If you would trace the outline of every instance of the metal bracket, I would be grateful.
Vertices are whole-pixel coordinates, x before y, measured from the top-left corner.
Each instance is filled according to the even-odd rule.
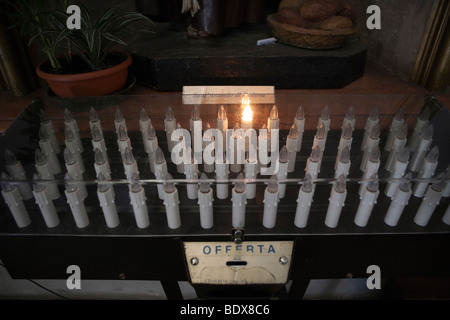
[[[233,229],[232,230],[232,237],[231,235],[232,241],[236,244],[241,244],[244,240],[244,233],[245,229],[243,228],[235,228]]]

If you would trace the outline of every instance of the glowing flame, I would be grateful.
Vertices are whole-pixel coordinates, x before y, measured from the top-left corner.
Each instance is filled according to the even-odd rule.
[[[250,101],[247,94],[245,94],[242,100],[242,105],[245,105],[242,116],[242,121],[252,121],[253,112],[252,111],[250,105]]]

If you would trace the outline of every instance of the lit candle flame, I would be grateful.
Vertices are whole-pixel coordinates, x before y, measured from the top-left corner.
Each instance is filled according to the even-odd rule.
[[[250,99],[248,98],[248,94],[244,94],[244,96],[242,100],[242,105],[245,105],[242,116],[242,121],[252,121],[252,118],[253,114],[250,105]]]

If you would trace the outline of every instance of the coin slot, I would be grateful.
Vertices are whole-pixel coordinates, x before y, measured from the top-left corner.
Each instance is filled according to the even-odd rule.
[[[233,260],[231,261],[227,261],[226,264],[228,266],[232,266],[230,267],[237,266],[245,266],[247,265],[247,261],[237,260]]]

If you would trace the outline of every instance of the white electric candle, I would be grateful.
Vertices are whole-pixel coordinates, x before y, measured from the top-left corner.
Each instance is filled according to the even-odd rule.
[[[446,171],[445,175],[447,179],[447,181],[445,187],[443,191],[443,197],[450,197],[450,166],[449,166]]]
[[[234,188],[232,190],[232,224],[233,228],[245,228],[245,220],[246,206],[248,195],[246,195],[246,183],[242,180],[243,176],[241,172],[237,177],[238,181],[235,184]]]
[[[51,142],[55,153],[59,154],[61,151],[60,147],[59,142],[55,134],[54,128],[52,122],[47,116],[46,112],[42,109],[41,108],[39,113],[40,121],[40,128],[48,133]]]
[[[368,138],[365,145],[364,150],[363,156],[360,165],[360,170],[364,172],[366,169],[367,162],[371,153],[375,147],[379,146],[380,136],[380,128],[379,124],[378,124],[373,127],[369,137]]]
[[[286,147],[287,146],[283,146],[280,151],[280,153],[278,159],[278,170],[276,174],[277,175],[277,179],[279,183],[278,189],[279,195],[279,199],[281,199],[285,197],[286,188],[287,186],[286,182],[283,182],[283,180],[286,180],[288,172],[287,173],[288,165],[288,151]]]
[[[322,160],[326,142],[326,129],[323,123],[321,123],[318,128],[315,136],[313,141],[313,145],[312,147],[314,150],[317,146],[320,152],[319,155],[319,172],[320,170],[320,164]]]
[[[77,227],[80,228],[86,228],[89,224],[89,220],[83,200],[83,197],[76,183],[74,183],[73,179],[67,172],[65,176],[66,186],[65,193],[67,201],[69,205]]]
[[[155,171],[155,153],[158,147],[158,141],[154,127],[150,124],[147,128],[147,130],[144,142],[146,146],[146,151],[148,155],[149,164],[151,172],[154,173]]]
[[[316,179],[318,175],[320,166],[320,150],[319,146],[317,146],[313,148],[309,158],[307,160],[305,170],[305,175],[308,174],[310,175],[312,179]]]
[[[62,170],[57,155],[51,142],[50,137],[47,132],[41,128],[39,131],[39,146],[42,152],[46,157],[49,162],[50,166],[50,170],[51,170],[53,174],[57,174],[61,172]]]
[[[115,118],[114,122],[116,134],[117,136],[119,133],[120,126],[122,126],[126,133],[127,131],[127,129],[126,122],[122,113],[120,109],[118,108],[116,108],[115,113]]]
[[[155,153],[155,176],[157,180],[163,180],[165,179],[168,172],[167,165],[162,148],[158,147]],[[158,195],[161,200],[165,199],[164,198],[163,190],[163,186],[161,182],[157,184]]]
[[[360,201],[354,220],[355,224],[361,227],[365,227],[367,224],[373,209],[373,208],[377,201],[379,195],[378,184],[378,180],[377,182],[378,176],[376,172],[370,176],[371,181],[369,181],[367,185],[364,189],[361,194]]]
[[[230,162],[230,171],[234,173],[238,173],[242,170],[242,166],[244,163],[244,158],[245,148],[243,138],[243,131],[238,123],[236,123],[233,130],[233,134],[230,138],[229,149],[228,153],[229,157],[228,161]]]
[[[361,150],[364,150],[365,145],[368,138],[374,126],[378,124],[379,122],[379,112],[378,107],[374,107],[371,112],[366,122],[366,124],[364,130],[364,134],[363,139],[361,145]]]
[[[46,188],[48,189],[47,193],[51,200],[55,200],[60,197],[60,193],[57,185],[54,181],[55,179],[54,174],[50,171],[49,167],[49,163],[46,158],[44,154],[42,154],[40,150],[36,148],[35,155],[35,167],[39,175],[40,179],[48,181],[46,184]]]
[[[173,140],[172,152],[175,147],[176,145],[176,150],[180,150],[181,152],[181,156],[178,152],[177,157],[181,158],[181,160],[183,160],[176,164],[177,172],[180,173],[184,173],[184,160],[186,156],[186,152],[188,147],[190,147],[190,143],[188,143],[187,138],[189,137],[184,136],[182,132],[183,132],[183,130],[180,123],[178,123],[173,133],[174,136],[178,137],[178,142],[174,141]],[[174,154],[172,153],[172,157]]]
[[[438,146],[434,146],[429,152],[425,158],[420,169],[418,174],[416,178],[421,179],[428,179],[432,177],[438,164],[439,148]],[[428,181],[418,181],[415,182],[412,190],[412,194],[416,197],[423,197],[428,185]]]
[[[414,222],[420,226],[425,227],[428,223],[435,209],[439,203],[442,196],[443,191],[444,187],[444,183],[439,181],[432,184],[428,187],[426,192],[416,214],[414,218]]]
[[[227,135],[226,135],[228,127],[228,120],[226,110],[223,105],[221,105],[218,110],[217,121],[217,129],[221,132],[223,141],[223,145],[222,146],[224,151],[226,150],[227,142]]]
[[[34,198],[40,209],[41,213],[48,228],[52,228],[57,226],[60,222],[59,218],[53,203],[50,195],[49,188],[47,188],[47,184],[41,183],[38,181],[42,178],[38,174],[34,174],[33,179],[35,181],[33,185],[33,194]]]
[[[172,180],[172,177],[169,172],[166,177],[166,181],[164,184],[164,205],[165,205],[168,227],[172,229],[176,229],[181,226],[181,222],[179,208],[179,201],[178,192]]]
[[[273,137],[272,138],[273,131],[271,130],[279,130],[279,121],[280,123],[278,109],[276,105],[274,105],[271,110],[270,113],[267,124],[268,134],[268,139],[269,143],[268,150],[271,152],[278,149],[278,141],[275,141],[275,144],[272,143]]]
[[[31,224],[31,220],[23,202],[19,189],[14,185],[9,183],[10,177],[5,173],[1,173],[1,186],[2,190],[1,192],[6,204],[7,204],[16,223],[19,228],[24,228]]]
[[[270,179],[264,193],[264,197],[263,226],[268,229],[275,227],[277,214],[278,204],[279,199],[278,184],[277,178],[275,174]]]
[[[74,154],[70,152],[66,147],[63,152],[64,159],[67,172],[73,179],[77,181],[76,183],[79,190],[82,195],[83,199],[87,197],[88,195],[87,188],[86,190],[86,185],[82,182],[84,178],[83,179],[83,174],[79,165],[76,160]]]
[[[268,147],[269,140],[268,139],[268,132],[266,124],[265,123],[259,131],[258,142],[258,163],[259,167],[258,171],[261,172],[260,168],[263,167],[267,166],[269,164]]]
[[[202,145],[202,131],[203,127],[202,120],[200,117],[200,112],[198,106],[194,105],[191,112],[190,125],[191,138],[192,148],[193,153],[197,163],[202,163],[202,152],[203,154]]]
[[[379,146],[376,146],[372,151],[369,157],[369,159],[366,165],[365,171],[363,174],[361,184],[357,194],[361,195],[363,191],[368,186],[368,182],[367,179],[371,178],[372,175],[377,174],[380,166],[380,154],[381,152]]]
[[[304,111],[302,106],[301,106],[296,110],[296,115],[294,119],[294,123],[297,129],[298,134],[297,145],[296,151],[299,152],[301,151],[305,123]]]
[[[347,111],[342,125],[341,130],[344,130],[347,126],[348,125],[350,126],[352,131],[354,131],[356,121],[355,116],[355,111],[353,106],[350,106]]]
[[[198,179],[198,165],[195,160],[194,155],[194,153],[191,148],[188,148],[187,153],[187,158],[184,165],[185,172],[184,173],[187,181],[188,180],[194,180]],[[188,199],[197,199],[198,195],[198,186],[197,182],[190,182],[188,181],[186,185],[187,195]]]
[[[6,168],[9,174],[13,180],[21,181],[17,185],[20,193],[23,200],[30,200],[33,196],[31,188],[27,181],[27,177],[24,169],[20,161],[18,161],[16,157],[12,151],[6,148],[5,153],[5,158]]]
[[[450,204],[449,204],[442,218],[442,220],[445,224],[450,225]]]
[[[319,129],[322,123],[325,129],[324,134],[324,139],[326,140],[328,133],[330,129],[330,125],[331,121],[330,116],[330,111],[328,106],[324,106],[322,110],[320,118],[319,117],[317,128]]]
[[[111,171],[108,159],[107,158],[106,154],[99,149],[95,149],[94,152],[94,161],[95,159],[94,166],[97,178],[101,173],[107,180],[111,180]]]
[[[332,188],[331,195],[329,199],[329,204],[326,215],[325,221],[325,225],[329,227],[329,228],[333,228],[337,227],[338,223],[341,213],[342,209],[344,206],[347,193],[345,179],[345,175],[340,175],[337,180],[334,184]]]
[[[311,180],[311,176],[308,172],[305,176],[304,181],[299,191],[297,200],[296,215],[295,213],[294,223],[296,227],[303,228],[307,226],[311,205],[314,193],[313,185]]]
[[[350,157],[350,152],[348,147],[345,147],[341,153],[340,152],[340,157],[337,164],[334,177],[336,180],[342,173],[345,177],[346,176],[348,175],[351,164]]]
[[[229,172],[229,165],[226,160],[226,153],[223,154],[223,159],[216,159],[215,164],[215,170],[216,180],[224,180],[221,182],[217,182],[216,187],[216,194],[219,199],[227,199],[228,197],[228,183],[227,183]]]
[[[97,111],[91,106],[89,113],[89,124],[91,131],[92,135],[94,135],[94,131],[93,133],[94,128],[98,128],[96,129],[101,133],[102,133],[102,129],[101,122],[98,115]]]
[[[74,134],[76,140],[81,153],[84,152],[84,148],[81,139],[79,132],[79,129],[76,121],[73,117],[72,113],[66,108],[64,110],[64,124],[70,128]]]
[[[411,182],[408,181],[411,177],[411,173],[408,173],[405,177],[406,182],[400,183],[395,192],[392,198],[392,200],[385,217],[384,220],[385,223],[390,226],[396,226],[409,200],[412,193],[411,190]]]
[[[429,122],[430,111],[429,108],[425,108],[421,113],[418,118],[410,138],[410,145],[414,145],[418,144],[420,135],[422,131],[423,128],[428,126]]]
[[[252,129],[253,127],[253,116],[252,111],[250,105],[250,101],[248,95],[249,94],[244,94],[242,101],[241,107],[243,111],[242,114],[241,122],[241,126],[243,130]]]
[[[213,135],[213,131],[209,123],[206,123],[206,124],[203,136],[203,150],[204,154],[203,159],[203,171],[207,173],[211,173],[214,172],[215,146],[215,138]],[[205,158],[207,158],[206,154],[207,150],[210,150],[209,147],[210,145],[213,149],[209,152],[208,157],[209,155],[208,159]]]
[[[128,148],[131,150],[133,149],[131,143],[130,139],[126,130],[125,131],[125,127],[121,124],[122,125],[119,125],[117,137],[117,143],[119,151],[123,158],[126,148]]]
[[[79,165],[83,173],[85,172],[85,168],[83,158],[82,156],[74,135],[72,131],[69,127],[65,126],[65,144],[67,149],[74,154]]]
[[[406,123],[404,123],[401,129],[397,131],[397,133],[390,149],[388,157],[386,161],[385,168],[387,171],[391,171],[394,162],[396,157],[397,157],[399,152],[405,147],[407,140],[407,136],[408,128]]]
[[[134,174],[140,175],[139,174],[137,163],[134,157],[130,148],[126,148],[123,157],[123,163],[125,174],[128,180],[131,180]]]
[[[200,180],[200,186],[198,189],[198,202],[200,214],[200,224],[203,229],[210,229],[213,225],[213,204],[212,206],[213,198],[213,192],[207,180],[208,179],[205,173],[202,173]]]
[[[418,140],[419,141],[415,150],[414,151],[409,164],[409,169],[414,172],[420,171],[419,170],[426,155],[429,150],[432,143],[433,137],[433,126],[431,123],[428,127],[424,127]]]
[[[148,149],[146,144],[145,142],[146,140],[148,127],[151,125],[151,121],[144,107],[140,109],[139,123],[140,131],[142,136],[142,140],[144,144],[144,149],[146,153],[148,153]]]
[[[288,136],[286,140],[286,146],[288,150],[288,172],[294,172],[295,168],[297,152],[297,143],[299,138],[298,131],[298,130],[295,124],[293,124],[289,132]]]
[[[164,121],[164,126],[166,134],[166,138],[169,152],[172,152],[173,147],[175,142],[173,141],[172,140],[172,132],[176,129],[177,123],[174,114],[173,109],[169,105],[166,111],[166,115]]]
[[[245,183],[245,191],[247,199],[254,199],[256,196],[256,189],[257,185],[256,183],[252,183],[251,181],[256,179],[257,178],[258,168],[258,161],[249,153],[248,157],[246,160],[245,167],[244,172],[245,170],[245,178],[247,181],[247,183]]]
[[[136,172],[132,174],[129,189],[129,193],[131,205],[132,205],[137,227],[140,228],[144,228],[149,227],[150,223],[149,219],[145,193],[144,189],[139,182],[139,176]]]
[[[338,146],[338,150],[335,163],[335,171],[338,164],[340,157],[341,152],[347,147],[350,152],[351,148],[353,139],[352,134],[353,131],[350,123],[348,123],[342,130],[340,141]]]
[[[116,206],[115,201],[115,195],[113,189],[109,184],[105,183],[108,179],[101,173],[97,176],[98,182],[97,194],[100,206],[101,206],[104,216],[108,228],[114,228],[118,226],[120,222],[118,215]]]
[[[392,144],[394,140],[398,130],[399,130],[403,127],[404,119],[404,111],[403,107],[400,107],[397,111],[393,118],[389,131],[388,136],[385,143],[384,148],[385,151],[389,151],[392,147]]]
[[[403,149],[403,150],[398,156],[395,161],[393,165],[393,169],[391,173],[389,178],[392,179],[397,179],[402,178],[405,173],[406,170],[409,162],[409,158],[410,152],[408,147],[407,147]],[[389,181],[386,186],[384,192],[386,196],[393,197],[397,189],[399,182],[393,181]]]
[[[98,129],[98,126],[93,126],[91,131],[92,133],[92,141],[91,139],[93,150],[98,149],[105,153],[107,152],[106,144],[101,129]]]

